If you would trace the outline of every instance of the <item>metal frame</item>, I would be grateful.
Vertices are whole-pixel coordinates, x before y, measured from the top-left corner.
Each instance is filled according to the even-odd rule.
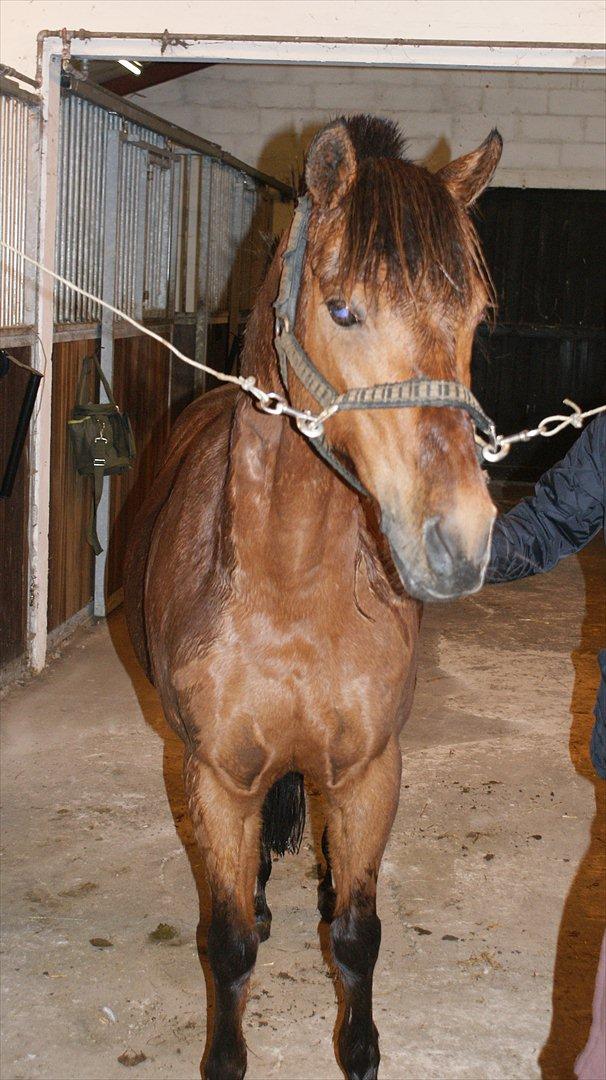
[[[49,31],[39,37],[54,42],[54,51],[65,56],[93,59],[124,57],[143,60],[165,61],[186,59],[190,62],[291,63],[354,65],[490,68],[579,71],[603,70],[604,50],[602,46],[579,43],[525,42],[492,42],[403,39],[297,38],[286,39],[275,36],[171,35],[166,31],[163,35],[89,32],[83,31]]]
[[[24,243],[26,254],[36,256],[38,243],[39,148],[40,118],[40,99],[19,87],[8,79],[0,77],[0,94],[6,105],[2,110],[5,114],[2,132],[6,143],[3,154],[2,219],[9,231],[4,237],[17,246]],[[20,336],[26,328],[30,334],[30,342],[18,342],[29,345],[34,339],[35,303],[35,269],[29,264],[19,263],[17,256],[3,255],[7,268],[12,266],[16,279],[12,282],[2,280],[3,298],[8,294],[8,304],[3,305],[9,321],[0,325],[3,345],[16,345],[17,341],[8,341],[8,335]],[[9,109],[12,101],[17,108]]]
[[[207,293],[210,235],[210,222],[212,173],[211,160],[206,156],[201,159],[198,222],[198,259],[196,278],[195,319],[195,359],[200,363],[205,364],[207,360],[207,352],[209,317]],[[205,387],[205,372],[195,371],[195,386],[201,390]]]
[[[117,129],[109,130],[106,152],[106,181],[104,215],[102,234],[106,242],[103,266],[102,298],[112,304],[116,286],[116,249],[118,228],[120,133]],[[93,615],[106,616],[105,578],[109,540],[111,496],[110,479],[106,478],[98,508],[96,521],[97,533],[102,550],[94,562]],[[106,309],[102,308],[101,320],[100,359],[101,368],[111,387],[113,383],[114,361],[114,315]],[[109,399],[102,384],[99,389],[101,403]]]
[[[30,493],[28,579],[28,660],[33,671],[40,671],[46,663],[49,565],[50,483],[51,410],[52,394],[52,359],[54,316],[54,290],[50,278],[37,277],[37,308],[35,328],[34,366],[44,372],[38,406],[31,429],[30,448]],[[40,150],[40,206],[38,236],[38,259],[43,264],[53,267],[55,263],[55,235],[60,98],[61,59],[50,49],[43,65],[41,92],[42,104]]]

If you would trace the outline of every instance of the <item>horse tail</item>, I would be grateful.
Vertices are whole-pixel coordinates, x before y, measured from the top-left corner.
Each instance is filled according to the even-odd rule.
[[[282,857],[286,852],[297,853],[300,848],[305,824],[306,812],[305,795],[303,775],[298,772],[291,771],[274,783],[265,798],[262,813],[263,822],[262,835],[262,848],[268,857],[272,852]]]

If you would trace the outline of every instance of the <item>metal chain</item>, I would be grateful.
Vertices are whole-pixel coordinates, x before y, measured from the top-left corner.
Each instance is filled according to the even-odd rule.
[[[297,410],[282,396],[274,392],[267,392],[258,387],[254,376],[235,376],[220,372],[184,354],[168,341],[121,310],[71,282],[7,242],[0,240],[0,245],[36,267],[43,272],[86,298],[99,304],[123,319],[144,334],[162,344],[181,361],[210,375],[220,381],[237,385],[257,401],[260,409],[268,415],[292,417],[303,435],[311,440],[323,436],[325,422],[340,409],[338,404],[331,405],[316,415],[308,411]],[[482,448],[482,456],[489,463],[500,461],[508,454],[511,445],[520,442],[526,442],[537,436],[552,437],[569,425],[580,429],[585,419],[602,412],[606,412],[606,404],[582,413],[579,406],[567,398],[562,402],[573,410],[570,414],[557,414],[544,418],[535,428],[525,430],[509,436],[495,434],[491,445],[476,434],[476,441]],[[549,430],[550,424],[556,425]]]

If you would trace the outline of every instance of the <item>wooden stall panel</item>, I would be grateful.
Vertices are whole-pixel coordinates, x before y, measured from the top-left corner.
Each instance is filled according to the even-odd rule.
[[[137,457],[134,467],[125,474],[112,478],[110,541],[106,590],[109,598],[122,586],[122,570],[125,548],[135,516],[151,485],[164,457],[170,424],[169,396],[170,370],[170,356],[166,348],[146,337],[141,336],[116,340],[114,354],[114,397],[121,410],[129,415],[136,441]],[[166,329],[160,329],[159,333],[167,335]]]
[[[29,465],[26,441],[10,498],[0,499],[0,550],[2,554],[0,574],[0,667],[22,656],[26,649],[27,596]],[[0,385],[2,404],[0,411],[0,478],[4,473],[28,377],[28,372],[12,364]],[[9,350],[12,355],[25,364],[31,364],[29,347]]]
[[[83,358],[96,352],[99,344],[93,340],[56,343],[53,350],[53,376],[52,399],[50,519],[49,542],[49,589],[48,630],[52,630],[83,609],[92,600],[94,555],[85,537],[90,518],[92,505],[92,481],[79,475],[76,470],[68,434],[67,423],[76,399],[77,387]],[[96,389],[91,377],[89,392],[92,400],[96,400]]]

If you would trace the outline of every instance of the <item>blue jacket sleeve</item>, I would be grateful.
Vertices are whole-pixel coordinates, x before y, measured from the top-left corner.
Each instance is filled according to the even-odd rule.
[[[541,477],[536,486],[534,496],[524,499],[510,511],[497,519],[493,532],[490,560],[485,579],[487,583],[500,583],[551,570],[563,557],[581,549],[603,527],[606,508],[606,416],[600,415],[588,425],[564,458]]]

